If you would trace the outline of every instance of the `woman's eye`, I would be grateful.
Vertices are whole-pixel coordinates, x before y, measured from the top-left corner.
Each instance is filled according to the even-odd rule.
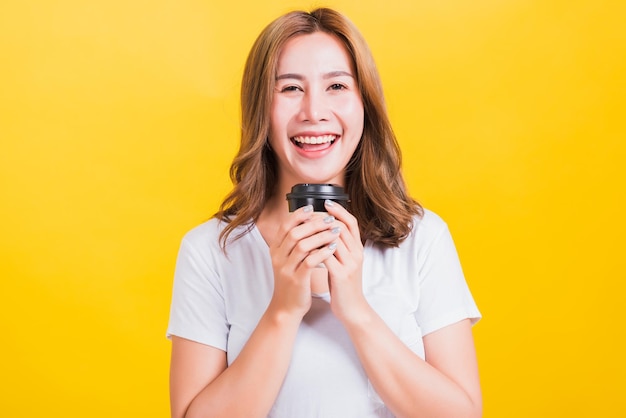
[[[337,83],[330,85],[329,89],[334,90],[341,90],[347,88],[344,85]]]
[[[286,86],[281,89],[281,92],[292,92],[300,90],[298,86],[294,86],[293,85],[289,86]]]

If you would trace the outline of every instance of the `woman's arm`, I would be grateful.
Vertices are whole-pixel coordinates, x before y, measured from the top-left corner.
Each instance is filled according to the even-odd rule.
[[[225,352],[217,348],[175,336],[171,336],[172,344],[170,366],[170,409],[172,418],[180,418],[185,417],[188,407],[199,392],[210,383],[226,369],[227,365]]]
[[[470,320],[465,320],[443,328],[424,337],[426,362],[414,353],[393,333],[376,313],[372,311],[369,315],[363,315],[361,320],[346,324],[346,328],[355,346],[362,364],[372,384],[389,409],[398,417],[447,417],[454,418],[482,416],[482,399]]]
[[[268,309],[236,360],[228,368],[226,362],[226,353],[219,349],[177,337],[172,337],[172,351],[170,373],[171,418],[222,417],[234,418],[239,417],[266,417],[277,395],[289,365],[293,343],[300,322],[280,313],[275,313]]]

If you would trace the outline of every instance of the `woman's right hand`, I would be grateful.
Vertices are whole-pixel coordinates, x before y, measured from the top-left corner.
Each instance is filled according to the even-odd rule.
[[[279,228],[270,250],[274,276],[274,292],[268,310],[293,315],[299,322],[311,307],[311,275],[313,270],[334,253],[334,247],[333,242],[338,238],[340,230],[334,217],[325,213],[314,213],[312,206],[305,206],[291,213],[287,220]]]

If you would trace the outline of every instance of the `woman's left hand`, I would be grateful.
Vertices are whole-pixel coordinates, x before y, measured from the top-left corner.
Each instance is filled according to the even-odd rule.
[[[356,218],[340,205],[330,201],[326,201],[325,207],[328,213],[332,215],[343,224],[339,237],[335,242],[337,245],[335,253],[323,262],[328,270],[329,284],[331,296],[331,310],[340,321],[344,322],[359,318],[361,313],[370,308],[363,294],[362,281],[363,247]]]

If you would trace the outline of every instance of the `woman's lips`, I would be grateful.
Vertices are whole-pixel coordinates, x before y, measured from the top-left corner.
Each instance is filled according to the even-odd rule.
[[[337,138],[337,135],[332,135],[328,135],[312,136],[295,136],[291,138],[291,141],[298,147],[304,150],[309,151],[318,151],[326,149],[330,147],[334,143]]]

